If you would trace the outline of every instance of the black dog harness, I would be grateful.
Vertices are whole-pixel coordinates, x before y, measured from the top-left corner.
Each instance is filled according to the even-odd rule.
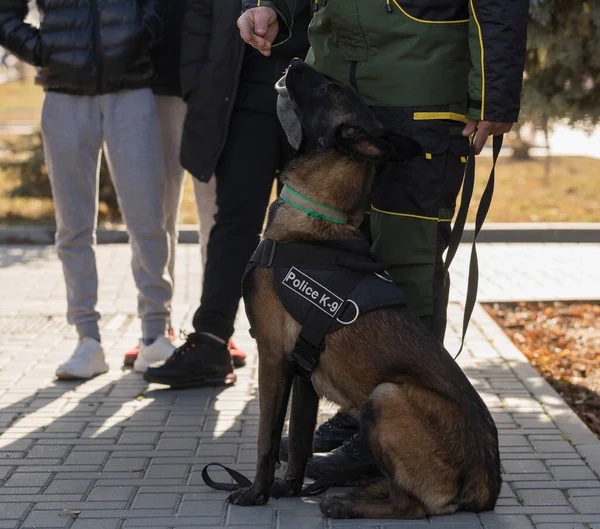
[[[303,326],[292,354],[298,374],[308,379],[318,364],[326,335],[355,322],[361,314],[384,307],[407,305],[405,295],[392,281],[385,269],[385,265],[370,254],[368,242],[363,239],[331,243],[304,242],[278,243],[271,239],[264,239],[250,259],[243,281],[243,289],[257,267],[273,268],[275,290],[286,311]]]

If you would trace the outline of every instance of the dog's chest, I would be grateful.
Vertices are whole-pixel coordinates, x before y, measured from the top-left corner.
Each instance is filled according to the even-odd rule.
[[[324,369],[318,368],[312,373],[311,381],[316,392],[320,397],[328,400],[344,408],[349,408],[353,406],[353,402],[348,398],[346,396],[344,392],[338,390],[336,386],[334,378],[328,376]]]

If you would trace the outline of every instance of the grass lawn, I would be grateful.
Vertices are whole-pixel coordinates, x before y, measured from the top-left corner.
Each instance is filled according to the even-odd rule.
[[[559,157],[551,159],[550,175],[545,175],[545,160],[515,161],[509,158],[501,158],[498,163],[494,198],[487,220],[493,222],[600,222],[600,160],[581,157]],[[0,160],[0,222],[14,222],[35,224],[53,222],[52,200],[11,197],[11,191],[17,184],[2,168]],[[22,121],[39,122],[43,91],[30,82],[22,83],[13,82],[0,85],[0,124],[7,121],[17,122]],[[477,206],[491,168],[491,159],[479,157],[477,161],[477,176],[474,196],[468,221],[473,222]],[[196,212],[192,183],[189,175],[186,181],[181,213],[181,222],[191,224],[196,222]],[[100,223],[108,218],[106,206],[100,205]],[[0,138],[0,152],[3,141],[12,139],[7,136]]]
[[[583,157],[557,157],[550,160],[550,172],[547,177],[544,171],[545,159],[541,158],[524,161],[514,161],[509,158],[501,158],[497,166],[494,198],[487,218],[488,222],[600,222],[600,160]],[[470,212],[469,221],[473,223],[476,209],[491,168],[491,158],[478,158],[477,163],[477,177],[473,201]]]
[[[491,222],[600,222],[600,164],[600,160],[578,157],[560,157],[552,159],[550,176],[544,176],[544,159],[535,159],[525,162],[501,158],[497,169],[495,195],[487,220]],[[16,181],[0,168],[0,223],[35,224],[53,222],[53,208],[51,199],[11,197],[11,192],[16,186]],[[491,160],[481,157],[477,163],[477,174],[476,187],[470,210],[469,221],[473,223],[476,209],[491,167]],[[186,179],[180,219],[180,223],[193,224],[197,221],[192,181],[189,175]],[[100,205],[100,222],[105,224],[107,217],[107,207]]]

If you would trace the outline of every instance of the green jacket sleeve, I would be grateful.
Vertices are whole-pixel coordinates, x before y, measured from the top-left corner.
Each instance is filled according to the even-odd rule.
[[[296,8],[296,0],[244,0],[243,5],[244,11],[257,7],[271,7],[277,14],[281,23],[279,33],[273,45],[276,46],[288,40],[291,36],[294,19],[294,15]]]
[[[27,0],[2,0],[0,3],[0,45],[24,61],[35,66],[41,66],[42,59],[41,44],[41,40],[39,30],[24,21],[28,13],[28,4]]]
[[[468,117],[472,119],[503,122],[517,122],[519,113],[523,71],[525,61],[529,0],[469,0],[470,21],[469,26],[470,47],[472,62],[472,69],[469,75],[469,108]]]

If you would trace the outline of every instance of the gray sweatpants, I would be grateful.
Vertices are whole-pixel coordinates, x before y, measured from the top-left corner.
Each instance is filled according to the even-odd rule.
[[[98,208],[99,162],[100,149],[104,149],[132,246],[132,271],[138,290],[138,312],[142,322],[143,338],[153,338],[163,334],[168,320],[172,291],[172,282],[167,271],[169,256],[169,243],[166,230],[164,205],[165,187],[164,168],[153,95],[149,88],[96,96],[76,96],[51,92],[46,93],[42,114],[42,128],[46,160],[56,209],[57,231],[56,243],[66,282],[68,307],[67,320],[76,326],[79,336],[99,339],[98,321],[101,315],[96,311],[98,281],[94,250]]]
[[[177,223],[182,196],[183,184],[185,172],[180,163],[180,150],[183,127],[187,106],[181,98],[172,96],[165,96],[155,95],[155,101],[164,160],[166,181],[165,194],[166,228],[169,235],[171,251],[168,268],[171,279],[174,283],[175,249],[178,236],[177,229]],[[193,177],[193,182],[198,216],[200,223],[199,232],[202,264],[203,269],[206,261],[206,251],[208,240],[214,221],[214,216],[216,212],[216,181],[214,177],[207,183],[203,183]]]

